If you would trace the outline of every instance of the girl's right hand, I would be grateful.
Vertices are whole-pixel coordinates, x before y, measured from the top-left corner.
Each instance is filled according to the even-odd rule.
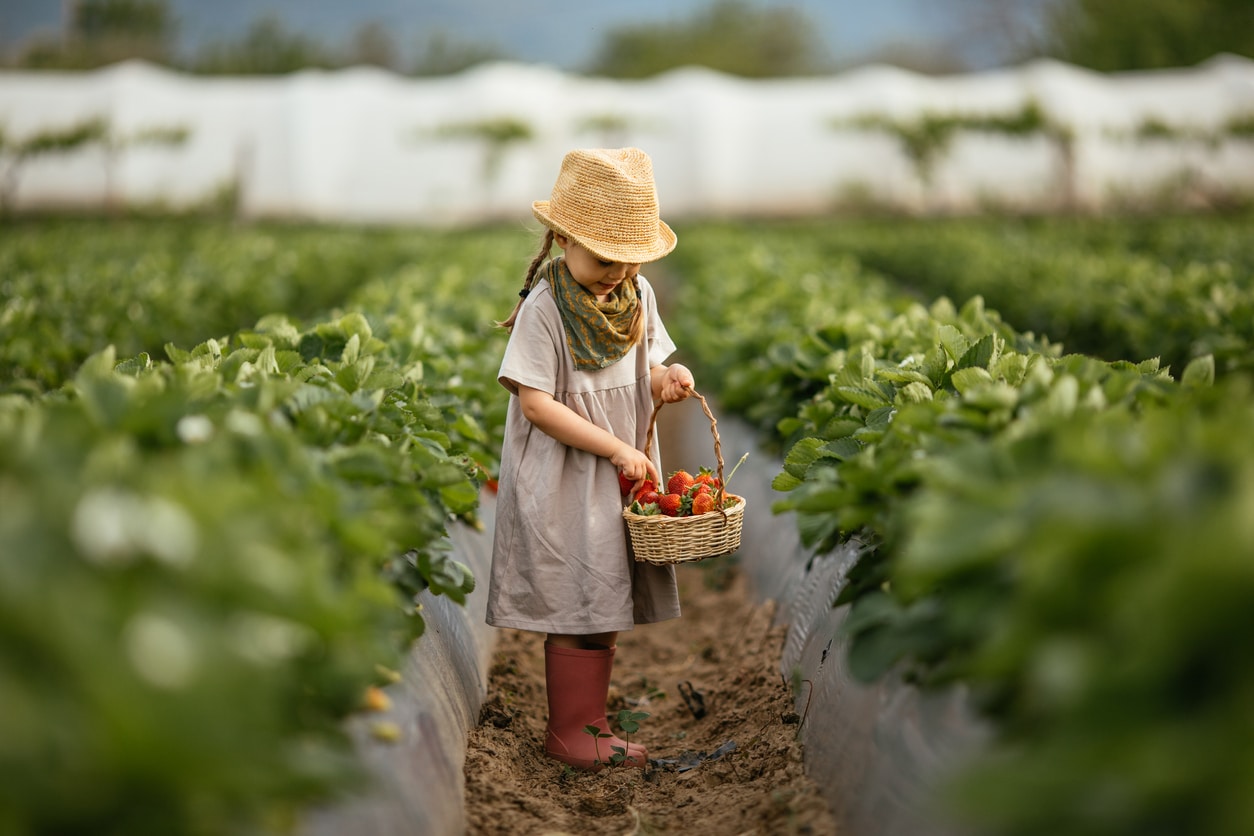
[[[637,489],[644,479],[651,478],[654,484],[661,484],[660,477],[652,460],[641,451],[624,443],[618,448],[610,460],[622,476],[632,481]]]

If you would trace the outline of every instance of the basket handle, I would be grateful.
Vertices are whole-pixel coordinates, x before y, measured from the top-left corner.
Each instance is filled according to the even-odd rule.
[[[724,462],[721,450],[721,441],[717,428],[717,421],[711,411],[705,398],[695,388],[690,391],[699,401],[703,411],[710,422],[717,468],[718,487],[716,493],[717,501],[721,509],[724,499],[725,492],[724,481]],[[655,406],[651,415],[647,433],[644,454],[650,457],[655,431],[657,416],[665,402],[659,401]]]

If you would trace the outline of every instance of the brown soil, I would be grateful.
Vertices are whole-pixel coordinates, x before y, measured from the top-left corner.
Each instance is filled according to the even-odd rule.
[[[543,755],[546,704],[541,634],[501,629],[479,726],[470,731],[465,769],[467,832],[479,836],[554,836],[558,834],[834,834],[833,818],[815,785],[804,774],[792,694],[777,670],[785,627],[773,626],[774,604],[754,604],[747,596],[741,575],[725,560],[678,566],[683,616],[678,620],[642,626],[620,634],[609,700],[612,721],[622,707],[649,713],[634,738],[648,747],[651,764],[647,769],[613,768],[594,773],[576,771]],[[734,750],[685,770],[653,761],[713,754],[730,743]],[[679,690],[685,682],[703,699],[706,714],[698,720]]]

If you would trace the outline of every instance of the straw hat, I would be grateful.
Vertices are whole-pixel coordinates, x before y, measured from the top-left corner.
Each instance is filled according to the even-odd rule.
[[[573,239],[600,258],[614,262],[645,263],[660,259],[675,248],[676,236],[669,226],[660,220],[651,160],[645,152],[636,148],[617,149],[577,149],[565,154],[550,200],[536,201],[531,205],[535,217],[555,232]]]

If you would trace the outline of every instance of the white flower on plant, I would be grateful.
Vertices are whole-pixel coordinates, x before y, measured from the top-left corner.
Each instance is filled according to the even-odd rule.
[[[155,558],[168,565],[179,567],[188,565],[195,557],[199,544],[199,533],[195,521],[181,505],[162,497],[151,497],[146,500],[145,515],[148,523],[139,538],[146,551]]]
[[[70,531],[72,539],[82,555],[91,562],[101,565],[123,565],[133,562],[137,556],[130,530],[132,526],[131,520],[142,510],[134,495],[108,488],[90,491],[82,497],[75,508],[72,518]]]
[[[70,532],[74,542],[85,559],[98,565],[128,565],[144,554],[168,565],[178,567],[187,565],[195,558],[199,545],[199,531],[192,516],[177,503],[162,497],[142,497],[128,491],[108,487],[91,490],[80,499],[72,516]]]
[[[129,661],[138,675],[153,686],[168,690],[178,690],[187,686],[193,678],[197,664],[194,644],[180,625],[165,616],[142,612],[129,619],[122,633],[123,644]]]
[[[228,635],[231,645],[240,656],[258,665],[269,665],[284,661],[303,652],[317,642],[317,635],[307,626],[293,621],[261,612],[245,611],[233,616],[228,628]]]
[[[177,424],[176,431],[180,440],[186,444],[198,444],[207,442],[212,438],[214,431],[214,426],[212,422],[207,416],[199,414],[182,416]]]
[[[264,431],[264,425],[262,421],[256,414],[233,408],[226,417],[226,428],[238,435],[252,437],[260,436]]]

